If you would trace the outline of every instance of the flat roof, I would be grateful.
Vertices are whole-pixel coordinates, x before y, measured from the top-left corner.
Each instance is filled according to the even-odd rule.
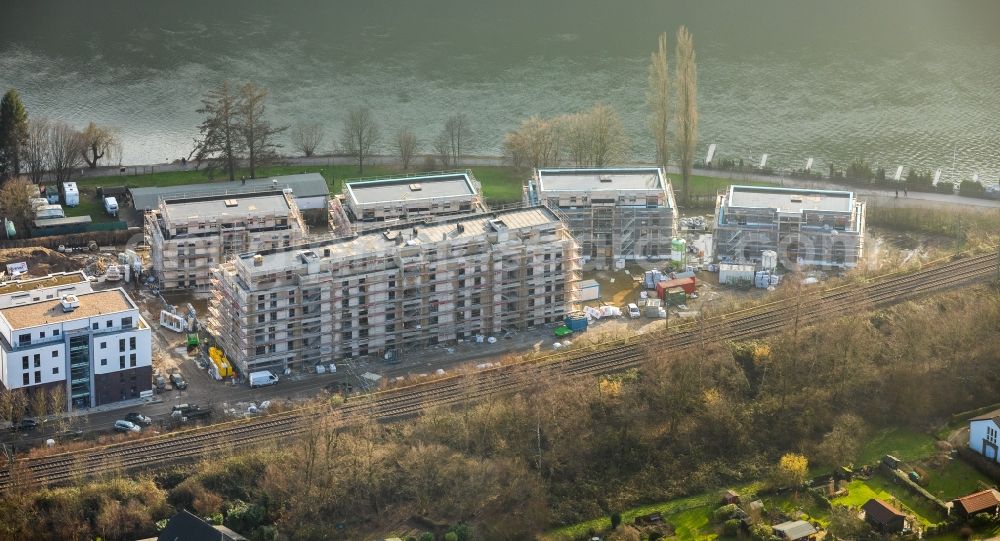
[[[355,204],[366,204],[427,199],[437,199],[453,197],[473,197],[478,193],[466,172],[367,180],[351,181],[345,182],[345,190]]]
[[[665,185],[661,169],[656,167],[637,167],[635,168],[562,168],[538,169],[537,174],[540,192],[548,191],[581,191],[610,190],[617,191],[626,190],[643,191],[664,189]]]
[[[291,188],[296,198],[308,198],[322,196],[329,197],[329,187],[320,173],[303,173],[305,174],[288,175],[247,180],[245,184],[241,181],[214,181],[202,183],[172,186],[160,186],[130,189],[134,207],[139,210],[150,210],[157,207],[160,199],[173,199],[273,191]]]
[[[52,274],[44,277],[31,277],[0,283],[0,296],[9,295],[41,289],[85,282],[89,283],[83,271],[73,271],[69,272]]]
[[[800,213],[805,210],[812,210],[834,212],[850,212],[854,205],[854,193],[847,191],[833,191],[734,185],[730,187],[729,195],[727,199],[727,206],[732,207],[757,208],[776,208],[779,212]]]
[[[77,294],[80,306],[71,312],[64,312],[59,299],[48,300],[0,309],[0,316],[4,317],[13,329],[29,328],[41,325],[79,319],[131,310],[135,307],[120,288],[95,292]]]
[[[299,253],[304,250],[310,250],[323,260],[325,250],[330,249],[330,258],[337,258],[350,255],[388,253],[404,247],[438,243],[445,239],[452,240],[480,236],[492,231],[491,221],[499,220],[508,231],[560,222],[559,218],[549,209],[540,206],[472,216],[428,224],[414,223],[400,225],[386,230],[376,230],[352,237],[325,242],[318,242],[261,252],[263,261],[260,267],[253,267],[253,253],[240,255],[239,261],[252,269],[271,271],[299,265],[302,261]],[[396,236],[401,236],[404,242],[396,244]],[[411,234],[415,228],[417,235]]]
[[[224,195],[196,199],[166,200],[166,217],[173,221],[186,221],[201,218],[215,218],[220,221],[233,217],[241,217],[282,213],[288,213],[290,206],[282,193],[270,193],[265,195],[255,195],[241,194],[229,196]]]

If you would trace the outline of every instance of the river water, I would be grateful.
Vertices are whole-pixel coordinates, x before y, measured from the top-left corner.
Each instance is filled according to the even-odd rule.
[[[635,159],[649,159],[653,149],[645,127],[646,67],[658,33],[685,24],[693,31],[698,55],[701,155],[709,143],[718,143],[718,156],[747,159],[769,153],[769,165],[779,168],[801,167],[812,156],[818,167],[864,157],[894,172],[897,165],[942,171],[942,180],[1000,178],[1000,7],[997,0],[746,0],[677,1],[513,0],[216,1],[34,0],[7,3],[0,19],[0,87],[18,87],[30,114],[63,119],[81,127],[91,120],[117,128],[124,142],[124,163],[154,163],[187,155],[197,131],[200,95],[223,78],[257,81],[271,90],[270,117],[280,124],[315,118],[326,124],[328,149],[347,110],[361,103],[372,107],[387,135],[404,125],[412,127],[423,141],[430,141],[450,113],[466,112],[474,131],[470,153],[499,154],[503,134],[531,114],[556,115],[606,101],[619,111],[632,137]]]

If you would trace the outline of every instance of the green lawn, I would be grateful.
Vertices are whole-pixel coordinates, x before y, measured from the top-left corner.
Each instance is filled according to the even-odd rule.
[[[963,460],[954,459],[948,461],[941,467],[936,468],[928,465],[923,468],[928,474],[924,488],[942,500],[946,501],[996,485],[992,481]]]
[[[67,217],[72,217],[88,215],[91,216],[92,222],[98,223],[115,221],[118,219],[111,216],[106,213],[103,205],[103,201],[97,199],[95,194],[85,191],[81,191],[79,205],[75,207],[64,207],[64,211]]]
[[[719,537],[711,523],[711,518],[715,505],[708,505],[664,516],[664,520],[675,526],[675,535],[678,540],[691,541],[710,541]]]
[[[888,454],[904,460],[914,460],[932,455],[934,451],[934,437],[913,430],[901,429],[887,429],[876,433],[868,438],[861,452],[859,464],[874,464],[880,461],[882,456]]]
[[[778,186],[778,183],[759,181],[734,179],[704,176],[696,175],[692,175],[689,179],[689,187],[693,196],[715,195],[720,190],[732,185],[769,186]],[[682,184],[681,175],[673,174],[668,175],[675,190],[681,190]]]
[[[828,510],[821,506],[815,497],[804,491],[797,493],[790,492],[763,498],[765,509],[777,508],[786,514],[797,519],[797,514],[804,513],[812,520],[817,521],[825,526],[829,523],[828,518]]]
[[[858,508],[872,498],[878,498],[895,505],[907,508],[914,514],[926,525],[930,525],[943,521],[945,518],[932,503],[909,492],[905,487],[895,485],[880,475],[876,475],[869,480],[863,480],[857,479],[850,482],[847,487],[849,493],[845,496],[833,499],[831,503],[850,507]]]

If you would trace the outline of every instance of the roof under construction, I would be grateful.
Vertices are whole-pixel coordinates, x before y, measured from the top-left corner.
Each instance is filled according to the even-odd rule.
[[[661,169],[656,167],[636,167],[634,168],[561,168],[539,169],[537,173],[540,192],[551,191],[577,191],[586,192],[600,190],[625,191],[636,191],[661,190],[666,188]]]
[[[345,182],[345,190],[353,203],[359,205],[423,199],[437,199],[457,197],[471,198],[477,196],[477,190],[466,172],[440,174]]]
[[[835,212],[851,212],[854,205],[854,192],[842,191],[816,190],[735,185],[730,187],[727,206],[745,208],[761,208],[776,209],[780,212],[787,213],[800,213],[805,210]]]

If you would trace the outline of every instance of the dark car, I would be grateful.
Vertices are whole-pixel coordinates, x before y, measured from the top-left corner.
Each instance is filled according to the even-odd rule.
[[[152,420],[147,416],[141,414],[137,412],[131,412],[126,415],[125,420],[129,421],[135,424],[142,426],[149,426],[152,424]]]
[[[187,382],[185,381],[180,373],[172,373],[170,377],[171,382],[176,389],[183,390],[187,388]]]
[[[10,429],[13,431],[29,431],[37,429],[38,425],[37,421],[33,419],[22,419],[19,423],[11,425]]]
[[[161,392],[166,389],[167,382],[165,377],[161,375],[154,376],[154,387],[157,392]]]

